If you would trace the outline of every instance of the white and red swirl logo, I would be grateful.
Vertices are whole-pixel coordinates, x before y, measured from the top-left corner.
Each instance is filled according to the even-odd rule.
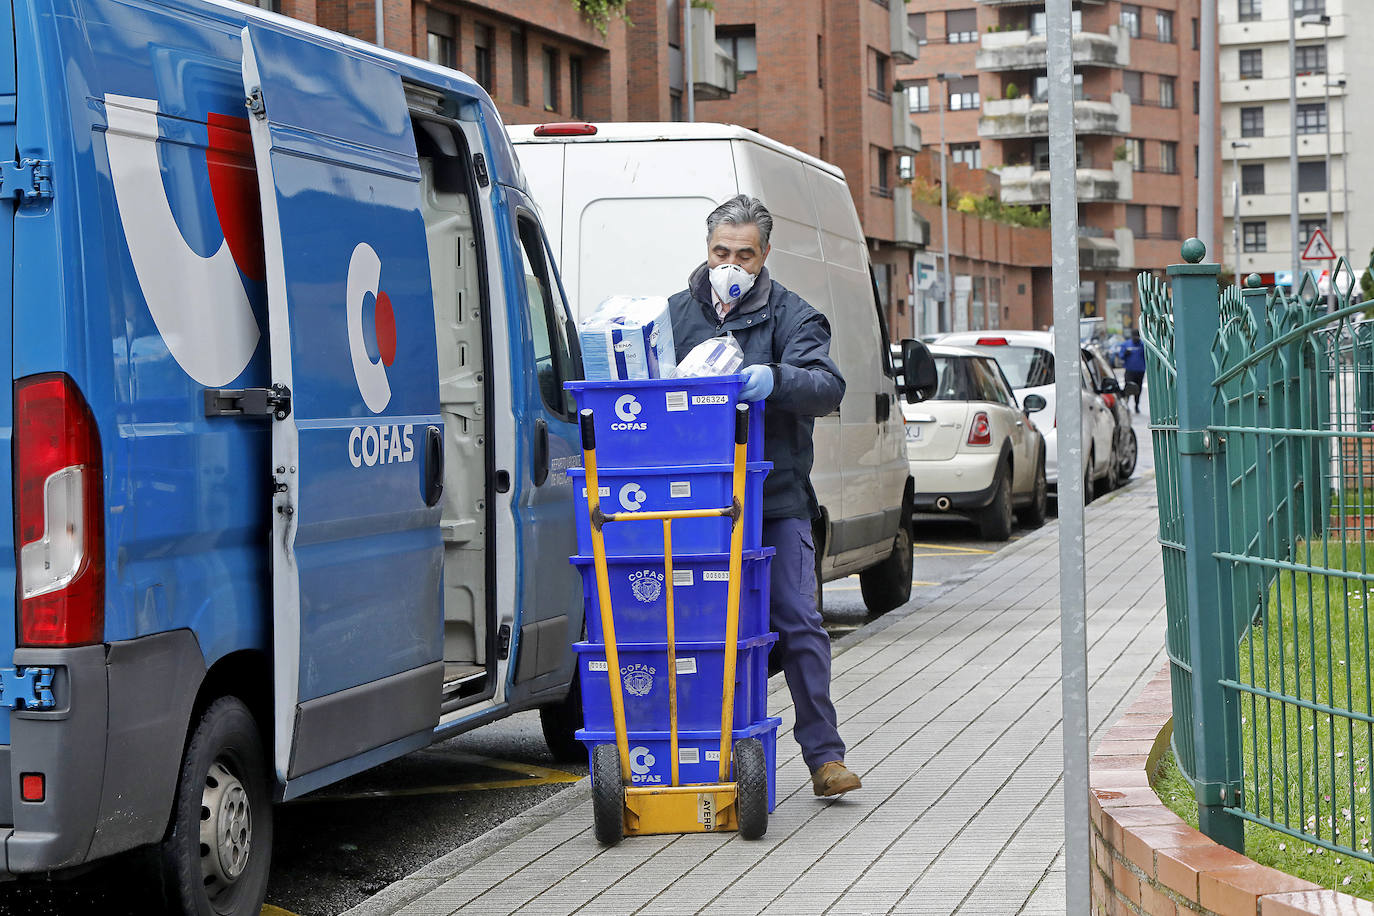
[[[359,243],[352,252],[348,269],[346,297],[348,338],[352,363],[359,389],[365,404],[374,413],[381,413],[388,405],[392,394],[386,370],[396,361],[397,337],[394,312],[388,294],[380,288],[381,261],[375,250],[367,243]]]

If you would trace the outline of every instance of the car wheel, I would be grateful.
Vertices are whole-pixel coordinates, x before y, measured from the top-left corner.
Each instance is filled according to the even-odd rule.
[[[992,501],[982,512],[979,517],[980,534],[985,540],[1004,541],[1010,538],[1014,522],[1012,505],[1010,468],[1004,464],[1000,467],[994,486],[994,496]]]
[[[1120,456],[1119,480],[1123,482],[1128,481],[1132,476],[1136,467],[1138,456],[1138,444],[1135,429],[1127,429],[1127,435],[1123,440]]]
[[[1045,523],[1048,512],[1048,504],[1047,487],[1044,455],[1042,451],[1038,458],[1033,486],[1031,502],[1018,515],[1019,522],[1029,528],[1039,528]]]
[[[200,916],[258,916],[265,898],[272,845],[273,824],[266,758],[257,724],[246,706],[236,697],[223,697],[213,702],[200,717],[183,756],[168,833],[160,848],[165,886],[175,912]]]
[[[887,559],[876,565],[860,572],[861,593],[867,609],[874,614],[882,614],[904,604],[910,599],[913,575],[913,551],[912,542],[909,526],[899,526],[892,551]]]

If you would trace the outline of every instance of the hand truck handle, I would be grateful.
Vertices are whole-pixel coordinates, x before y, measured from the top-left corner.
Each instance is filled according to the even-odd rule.
[[[746,403],[738,403],[736,407],[734,442],[738,445],[746,444],[748,440],[750,409]]]
[[[595,441],[595,433],[593,421],[593,411],[589,408],[580,411],[580,426],[582,449],[589,451],[594,450],[596,446]]]

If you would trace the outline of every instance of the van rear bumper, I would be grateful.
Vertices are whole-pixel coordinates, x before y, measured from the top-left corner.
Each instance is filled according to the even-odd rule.
[[[8,794],[13,826],[0,828],[0,878],[62,870],[161,839],[168,821],[192,704],[206,668],[197,641],[191,631],[179,630],[123,642],[67,649],[18,649],[14,656],[16,666],[53,666],[56,707],[47,711],[10,711],[11,735]],[[40,802],[21,801],[20,776],[24,773],[43,773],[46,797]]]

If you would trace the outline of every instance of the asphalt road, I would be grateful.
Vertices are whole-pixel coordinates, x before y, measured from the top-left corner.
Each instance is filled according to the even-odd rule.
[[[587,773],[586,763],[557,763],[544,746],[536,713],[524,713],[389,763],[301,800],[277,808],[271,884],[264,916],[332,916],[567,787]],[[158,910],[148,889],[151,877],[143,859],[129,855],[106,864],[74,880],[0,885],[0,916],[148,916]],[[915,534],[915,591],[936,587],[978,559],[1006,545],[979,540],[976,525],[949,517],[919,519]],[[837,638],[872,619],[863,604],[857,576],[825,585],[826,626]]]

